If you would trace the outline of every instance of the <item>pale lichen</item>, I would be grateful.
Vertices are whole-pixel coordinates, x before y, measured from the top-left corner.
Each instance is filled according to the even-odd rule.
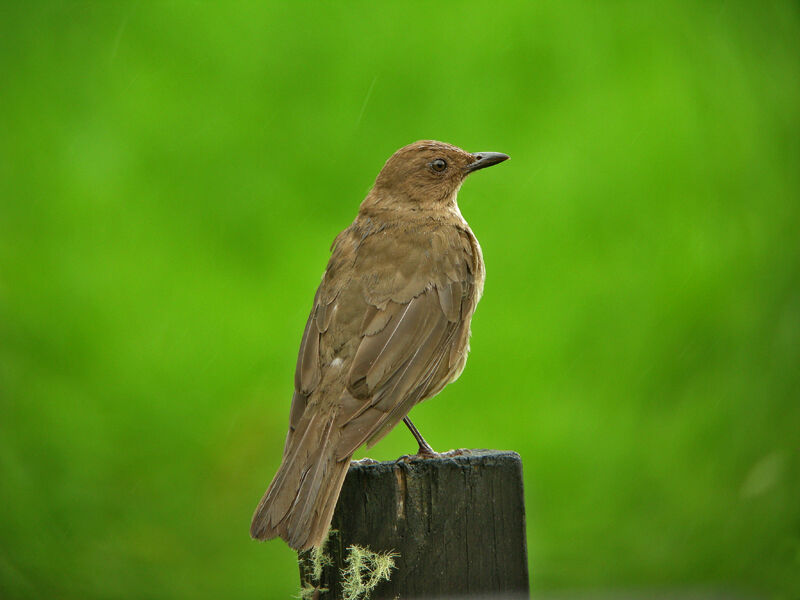
[[[303,600],[310,600],[319,597],[320,594],[328,591],[327,588],[320,587],[322,572],[325,566],[329,566],[333,564],[331,557],[325,551],[331,536],[338,532],[334,529],[330,529],[324,541],[318,546],[313,547],[310,551],[302,553],[299,558],[300,566],[305,568],[311,574],[310,581],[305,581],[297,597]]]
[[[394,559],[400,555],[394,552],[375,552],[366,547],[352,545],[347,548],[345,559],[345,568],[340,570],[343,600],[368,600],[372,592],[381,581],[390,579],[391,571],[395,566]],[[316,600],[330,590],[320,586],[324,567],[333,565],[333,559],[325,552],[330,538],[339,532],[331,528],[322,544],[300,554],[300,564],[307,577],[297,597],[303,600]]]
[[[352,545],[348,547],[345,561],[346,567],[341,571],[342,579],[343,600],[368,600],[372,591],[383,580],[389,581],[391,574],[391,569],[395,567],[394,560],[399,554],[392,552],[375,552],[357,545]]]
[[[330,556],[324,551],[332,531],[329,531],[328,535],[322,545],[313,548],[311,552],[312,577],[314,581],[319,582],[322,575],[323,568],[333,564]]]
[[[296,597],[302,600],[317,600],[321,594],[329,590],[326,588],[318,587],[318,585],[312,585],[311,583],[305,582],[299,593]]]

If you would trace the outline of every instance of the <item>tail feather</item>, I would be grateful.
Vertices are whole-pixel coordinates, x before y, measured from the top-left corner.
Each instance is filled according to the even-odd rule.
[[[261,512],[269,508],[268,515],[271,519],[272,523],[277,524],[284,518],[296,500],[296,496],[302,479],[310,464],[307,454],[310,444],[309,437],[313,437],[318,414],[313,414],[309,420],[301,438],[291,445],[287,445],[281,465],[273,480],[261,500],[254,516],[253,525],[255,527],[255,517]],[[289,489],[294,485],[294,489]]]
[[[321,415],[317,413],[310,416],[301,437],[293,440],[292,448],[287,448],[282,464],[254,513],[250,531],[252,538],[264,540],[280,536],[294,549],[301,550],[320,545],[325,539],[333,513],[350,461],[349,456],[337,461],[332,431],[335,415]]]

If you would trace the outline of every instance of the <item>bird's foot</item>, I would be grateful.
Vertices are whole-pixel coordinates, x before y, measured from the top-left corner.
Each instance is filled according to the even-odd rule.
[[[426,448],[420,448],[417,454],[409,455],[404,455],[395,460],[395,463],[412,461],[413,460],[433,458],[449,458],[471,454],[471,450],[466,448],[454,449],[444,452],[439,453],[434,451],[429,446]]]
[[[375,460],[368,457],[365,457],[359,460],[354,460],[350,462],[351,466],[356,465],[356,466],[373,465],[378,464],[378,461]]]
[[[467,454],[471,454],[471,450],[467,448],[460,448],[458,449],[452,449],[446,452],[441,453],[440,456],[450,457],[461,456]]]
[[[418,452],[415,456],[422,457],[436,457],[440,454],[433,450],[431,446],[423,440],[419,444],[419,448]]]
[[[425,458],[429,457],[428,455],[410,454],[406,454],[408,455],[403,455],[399,457],[395,460],[395,464],[402,462],[408,462],[420,458]]]
[[[443,454],[435,452],[427,443],[423,445],[421,443],[417,453],[412,455],[404,455],[398,458],[394,463],[405,462],[417,459],[435,458],[438,457],[443,456]]]

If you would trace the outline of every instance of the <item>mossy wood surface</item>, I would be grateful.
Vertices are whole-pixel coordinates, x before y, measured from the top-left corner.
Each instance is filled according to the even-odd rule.
[[[347,566],[348,548],[355,545],[377,552],[392,551],[397,554],[389,581],[381,581],[371,593],[371,598],[430,598],[472,595],[496,598],[527,598],[529,593],[521,458],[516,453],[490,450],[472,450],[458,456],[351,465],[340,496],[332,524],[333,531],[324,552],[331,558],[324,566],[320,581],[311,581],[311,570],[301,563],[302,584],[328,589],[319,598],[342,598],[342,572]]]

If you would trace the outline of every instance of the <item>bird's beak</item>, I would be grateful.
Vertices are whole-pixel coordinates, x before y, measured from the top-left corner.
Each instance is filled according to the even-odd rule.
[[[479,152],[473,154],[474,162],[468,164],[465,168],[466,173],[470,173],[477,170],[492,166],[509,159],[508,155],[502,153],[492,152]]]

